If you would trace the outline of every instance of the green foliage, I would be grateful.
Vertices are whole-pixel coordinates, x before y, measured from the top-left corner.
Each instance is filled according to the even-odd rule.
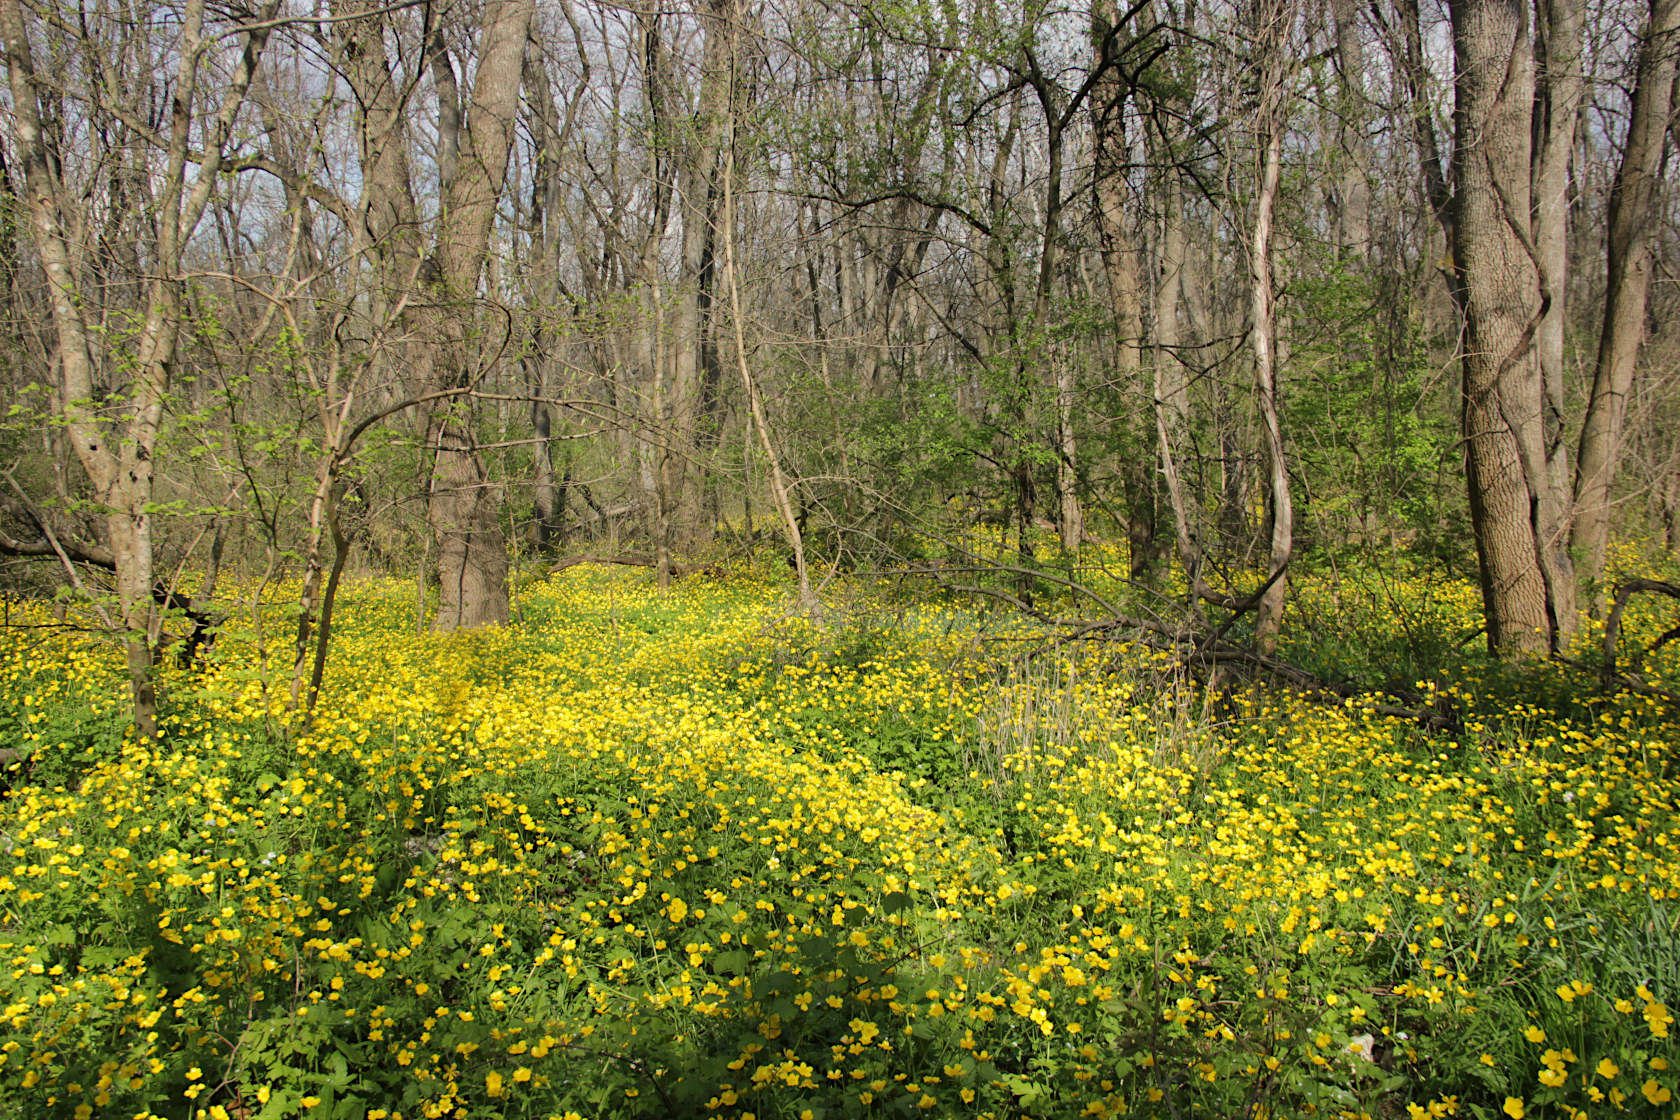
[[[1384,304],[1373,275],[1337,263],[1320,276],[1297,278],[1289,288],[1289,307],[1301,329],[1281,385],[1292,448],[1298,454],[1297,498],[1302,540],[1342,555],[1372,543],[1391,548],[1395,541],[1415,546],[1418,552],[1456,560],[1468,554],[1468,525],[1458,489],[1442,483],[1458,474],[1460,454],[1452,409],[1421,330],[1405,304],[1372,313]]]

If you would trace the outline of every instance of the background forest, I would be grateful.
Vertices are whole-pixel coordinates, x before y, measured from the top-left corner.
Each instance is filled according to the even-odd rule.
[[[148,726],[144,680],[165,611],[211,603],[223,565],[273,578],[301,574],[299,657],[345,554],[437,589],[436,630],[506,620],[510,561],[590,555],[652,564],[661,582],[759,538],[780,542],[807,602],[838,569],[916,566],[933,543],[985,524],[1012,540],[1018,568],[1077,556],[1088,536],[1127,541],[1128,576],[1155,587],[1177,569],[1194,600],[1230,606],[1251,596],[1260,648],[1275,644],[1290,568],[1404,550],[1422,564],[1481,579],[1490,646],[1545,651],[1569,643],[1580,606],[1604,607],[1610,528],[1672,545],[1680,523],[1671,330],[1676,211],[1662,185],[1675,97],[1676,4],[1305,3],[970,6],[707,3],[673,8],[528,2],[247,8],[4,5],[8,87],[0,182],[4,237],[7,479],[1,499],[12,586],[109,588]]]

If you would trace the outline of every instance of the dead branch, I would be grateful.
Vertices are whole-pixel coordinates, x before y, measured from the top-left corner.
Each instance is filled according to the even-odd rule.
[[[1647,684],[1638,679],[1646,658],[1680,636],[1680,626],[1671,628],[1632,656],[1627,672],[1622,672],[1617,665],[1622,637],[1622,620],[1627,605],[1635,595],[1645,593],[1658,594],[1680,601],[1680,585],[1653,579],[1633,579],[1618,583],[1601,644],[1602,660],[1600,668],[1601,687],[1608,693],[1618,687],[1680,703],[1680,696],[1669,690]]]
[[[1366,686],[1325,678],[1300,666],[1223,639],[1238,617],[1252,610],[1266,590],[1286,569],[1280,566],[1252,595],[1230,601],[1231,616],[1211,629],[1184,619],[1174,622],[1159,616],[1144,618],[1123,614],[1099,593],[1064,575],[1038,572],[1002,563],[982,566],[915,566],[888,573],[929,578],[946,591],[994,598],[1061,632],[1047,637],[1032,649],[1017,656],[1016,661],[1035,659],[1076,641],[1138,641],[1154,649],[1171,652],[1179,669],[1209,682],[1219,673],[1238,672],[1253,680],[1263,679],[1288,687],[1306,698],[1330,702],[1359,700],[1376,715],[1407,719],[1432,732],[1458,733],[1462,726],[1458,711],[1445,696],[1431,699],[1408,689],[1387,688],[1379,691]],[[949,576],[978,573],[1027,573],[1053,580],[1106,612],[1107,618],[1055,619],[1015,595],[982,585],[953,583]],[[1401,703],[1376,700],[1384,694]]]

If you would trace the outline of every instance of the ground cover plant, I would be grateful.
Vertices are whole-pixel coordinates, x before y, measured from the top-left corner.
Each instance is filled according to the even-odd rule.
[[[0,1098],[5,1114],[36,1117],[1059,1116],[1677,1116],[1680,976],[1680,727],[1660,697],[1596,693],[1592,679],[1560,666],[1503,667],[1457,646],[1477,620],[1474,588],[1435,578],[1326,573],[1298,580],[1294,658],[1322,669],[1404,665],[1414,687],[1461,715],[1450,731],[1379,713],[1377,696],[1332,704],[1272,687],[1205,692],[1140,646],[1046,642],[1020,618],[863,580],[832,593],[824,624],[797,617],[770,569],[707,572],[660,592],[638,571],[580,566],[524,586],[508,629],[416,636],[412,585],[366,580],[342,592],[327,693],[312,724],[284,710],[283,619],[258,611],[226,632],[203,671],[168,680],[158,742],[124,741],[121,666],[107,646],[58,626],[45,605],[10,602],[0,640],[0,730],[15,749],[0,817]],[[1673,622],[1638,602],[1625,624],[1648,640]],[[1654,679],[1675,679],[1672,646],[1644,666]]]

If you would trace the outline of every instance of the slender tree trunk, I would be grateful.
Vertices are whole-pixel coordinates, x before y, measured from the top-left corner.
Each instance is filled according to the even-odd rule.
[[[531,408],[531,417],[535,447],[535,477],[533,483],[533,537],[538,549],[548,549],[558,538],[562,485],[558,482],[554,464],[551,436],[551,414],[546,404],[534,398]]]
[[[734,152],[731,135],[722,173],[723,249],[730,304],[730,311],[738,370],[748,399],[749,412],[761,451],[769,467],[770,485],[773,502],[782,520],[794,561],[798,596],[802,610],[813,619],[821,619],[822,606],[811,582],[800,519],[796,516],[781,459],[771,435],[761,396],[746,353],[737,264],[734,246],[736,238],[733,183]]]
[[[1281,164],[1281,82],[1276,73],[1269,73],[1263,80],[1259,113],[1260,181],[1250,248],[1251,288],[1251,344],[1254,352],[1256,397],[1264,432],[1270,499],[1270,556],[1271,582],[1262,595],[1256,611],[1256,648],[1267,655],[1276,649],[1288,588],[1287,567],[1292,557],[1294,516],[1284,443],[1279,416],[1276,361],[1277,337],[1271,256],[1274,213]],[[1270,50],[1281,56],[1283,29],[1278,25],[1287,13],[1284,8],[1262,32],[1280,36]]]
[[[205,40],[203,0],[189,0],[181,16],[178,41],[168,47],[177,59],[150,211],[153,238],[146,301],[127,383],[120,387],[127,403],[120,427],[95,412],[94,370],[102,295],[81,284],[76,217],[66,211],[76,200],[60,177],[63,153],[51,150],[42,122],[42,86],[35,71],[28,26],[19,0],[0,0],[0,31],[32,237],[47,277],[59,377],[59,404],[66,432],[102,506],[113,559],[136,735],[148,739],[158,734],[153,649],[161,629],[155,590],[152,513],[156,448],[182,323],[182,255],[202,219],[223,166],[225,149],[266,44],[273,2],[254,13],[237,64],[222,86],[217,112],[195,128],[194,111],[210,41]],[[196,164],[189,183],[187,164]]]
[[[1626,410],[1643,338],[1653,263],[1652,238],[1664,140],[1672,115],[1676,82],[1676,50],[1680,45],[1680,1],[1651,0],[1648,28],[1639,57],[1626,144],[1611,195],[1608,242],[1608,287],[1591,395],[1580,438],[1574,492],[1576,511],[1573,541],[1581,566],[1580,574],[1595,605],[1601,609],[1608,599],[1604,576],[1612,506],[1612,487],[1621,457]]]
[[[1576,578],[1569,550],[1569,461],[1566,434],[1565,337],[1567,319],[1569,194],[1582,87],[1581,62],[1582,17],[1577,0],[1545,0],[1539,6],[1540,50],[1534,132],[1538,142],[1533,169],[1533,236],[1542,290],[1548,298],[1535,338],[1543,398],[1541,433],[1545,482],[1534,514],[1541,553],[1542,574],[1546,578],[1558,644],[1566,646],[1573,638],[1577,623]]]
[[[1184,570],[1191,599],[1196,600],[1201,586],[1201,548],[1197,530],[1200,515],[1192,509],[1180,468],[1180,454],[1188,445],[1189,397],[1187,376],[1178,351],[1182,340],[1180,318],[1187,247],[1183,221],[1181,191],[1175,167],[1165,171],[1161,205],[1163,224],[1155,302],[1155,344],[1153,356],[1153,407],[1163,479],[1172,512],[1179,560]]]

